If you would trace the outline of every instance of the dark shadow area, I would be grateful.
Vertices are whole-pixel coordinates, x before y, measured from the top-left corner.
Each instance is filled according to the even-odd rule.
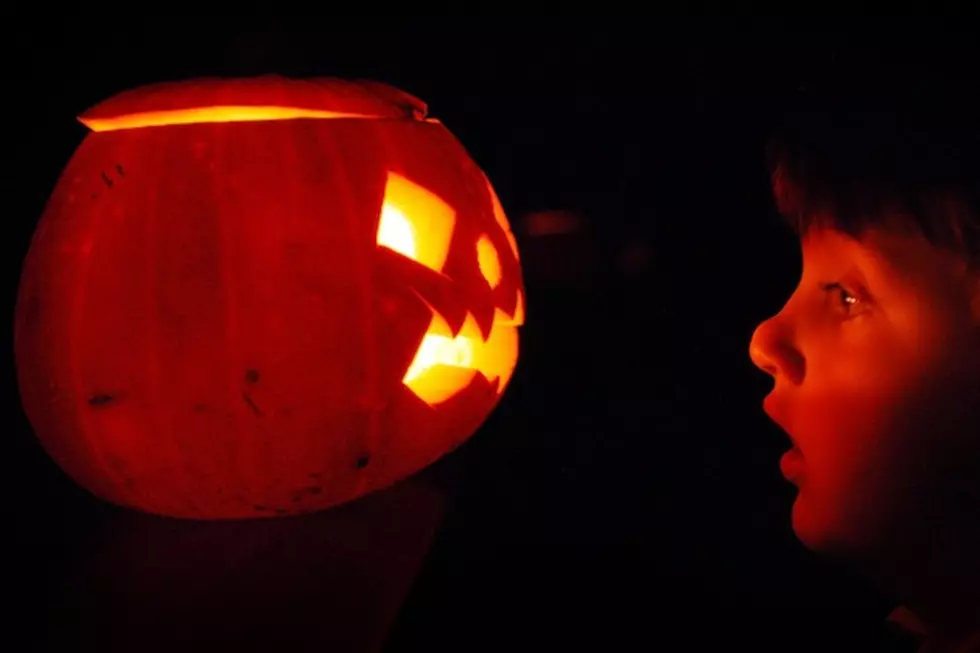
[[[107,511],[103,519],[90,521],[87,540],[74,543],[70,563],[61,567],[45,588],[42,647],[60,648],[82,640],[102,650],[174,650],[187,644],[244,649],[281,646],[322,647],[337,651],[376,650],[382,643],[432,541],[444,509],[443,495],[415,479],[332,510],[293,518],[218,522],[174,520],[121,510]]]

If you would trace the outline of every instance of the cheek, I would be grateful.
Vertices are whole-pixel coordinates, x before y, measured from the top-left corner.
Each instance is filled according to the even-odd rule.
[[[859,492],[865,496],[869,489],[867,485],[880,474],[883,460],[892,457],[891,449],[894,443],[888,434],[896,420],[896,407],[889,396],[868,394],[862,397],[835,393],[811,398],[800,415],[803,425],[797,434],[805,457],[807,489],[836,503]]]
[[[823,524],[826,531],[847,539],[866,539],[892,519],[908,497],[909,491],[925,468],[921,464],[921,455],[926,449],[929,431],[920,416],[932,412],[922,405],[917,383],[911,382],[898,370],[892,369],[890,374],[874,377],[868,372],[860,382],[834,386],[833,390],[806,393],[800,397],[797,434],[806,463],[806,475],[801,483],[798,504],[794,509],[794,522]]]
[[[975,434],[977,414],[966,408],[971,402],[976,406],[978,361],[975,330],[936,300],[936,305],[910,301],[900,305],[901,311],[876,312],[850,322],[822,321],[817,314],[797,314],[795,338],[804,362],[798,387],[785,386],[786,416],[804,454],[805,472],[793,510],[793,524],[801,540],[819,548],[850,549],[871,547],[908,535],[935,506],[951,503],[943,500],[958,479],[969,476],[957,467],[964,460],[978,460]]]
[[[828,482],[848,482],[853,476],[874,476],[874,471],[892,464],[901,465],[905,454],[917,448],[929,426],[929,418],[942,409],[944,390],[935,390],[949,382],[949,361],[944,359],[944,348],[939,346],[911,345],[906,338],[898,338],[892,332],[859,322],[851,327],[841,328],[832,340],[833,345],[805,352],[806,372],[795,399],[797,434],[804,452]]]

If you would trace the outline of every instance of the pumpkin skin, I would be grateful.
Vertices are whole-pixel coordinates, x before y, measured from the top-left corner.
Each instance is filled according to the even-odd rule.
[[[107,501],[157,514],[203,519],[275,516],[324,509],[390,485],[431,463],[469,438],[495,407],[517,361],[517,328],[524,320],[524,291],[516,243],[490,183],[454,137],[416,98],[381,84],[265,77],[245,80],[196,80],[137,88],[108,99],[79,118],[91,128],[59,179],[35,232],[23,268],[15,316],[15,358],[24,411],[50,457],[76,482]],[[470,358],[439,355],[429,367],[417,368],[424,344],[438,326],[440,342],[466,343]],[[417,254],[382,243],[382,225],[390,217],[413,229]],[[418,379],[439,387],[426,394]]]

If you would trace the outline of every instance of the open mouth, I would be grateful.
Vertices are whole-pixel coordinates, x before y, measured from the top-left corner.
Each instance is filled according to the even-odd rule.
[[[786,426],[786,420],[782,418],[780,413],[775,404],[774,394],[770,393],[764,398],[762,406],[763,410],[766,414],[784,433],[790,440],[794,449],[800,450],[797,440]]]
[[[518,327],[524,322],[522,298],[518,293],[518,302],[513,315],[509,315],[500,309],[496,309],[489,336],[484,338],[473,316],[468,313],[461,329],[455,335],[445,319],[430,305],[432,320],[403,379],[404,384],[429,405],[435,405],[449,399],[467,387],[476,374],[481,374],[487,381],[496,382],[497,395],[503,392],[515,368],[518,355]]]
[[[787,452],[781,457],[780,464],[780,469],[784,477],[791,481],[797,479],[802,475],[804,464],[804,459],[802,453],[798,448],[795,447]]]

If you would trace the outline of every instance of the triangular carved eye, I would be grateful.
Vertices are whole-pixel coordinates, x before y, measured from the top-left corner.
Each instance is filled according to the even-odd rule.
[[[377,235],[377,245],[390,249],[437,272],[442,272],[447,258],[456,220],[456,212],[451,206],[432,192],[396,173],[389,173],[385,190]]]

